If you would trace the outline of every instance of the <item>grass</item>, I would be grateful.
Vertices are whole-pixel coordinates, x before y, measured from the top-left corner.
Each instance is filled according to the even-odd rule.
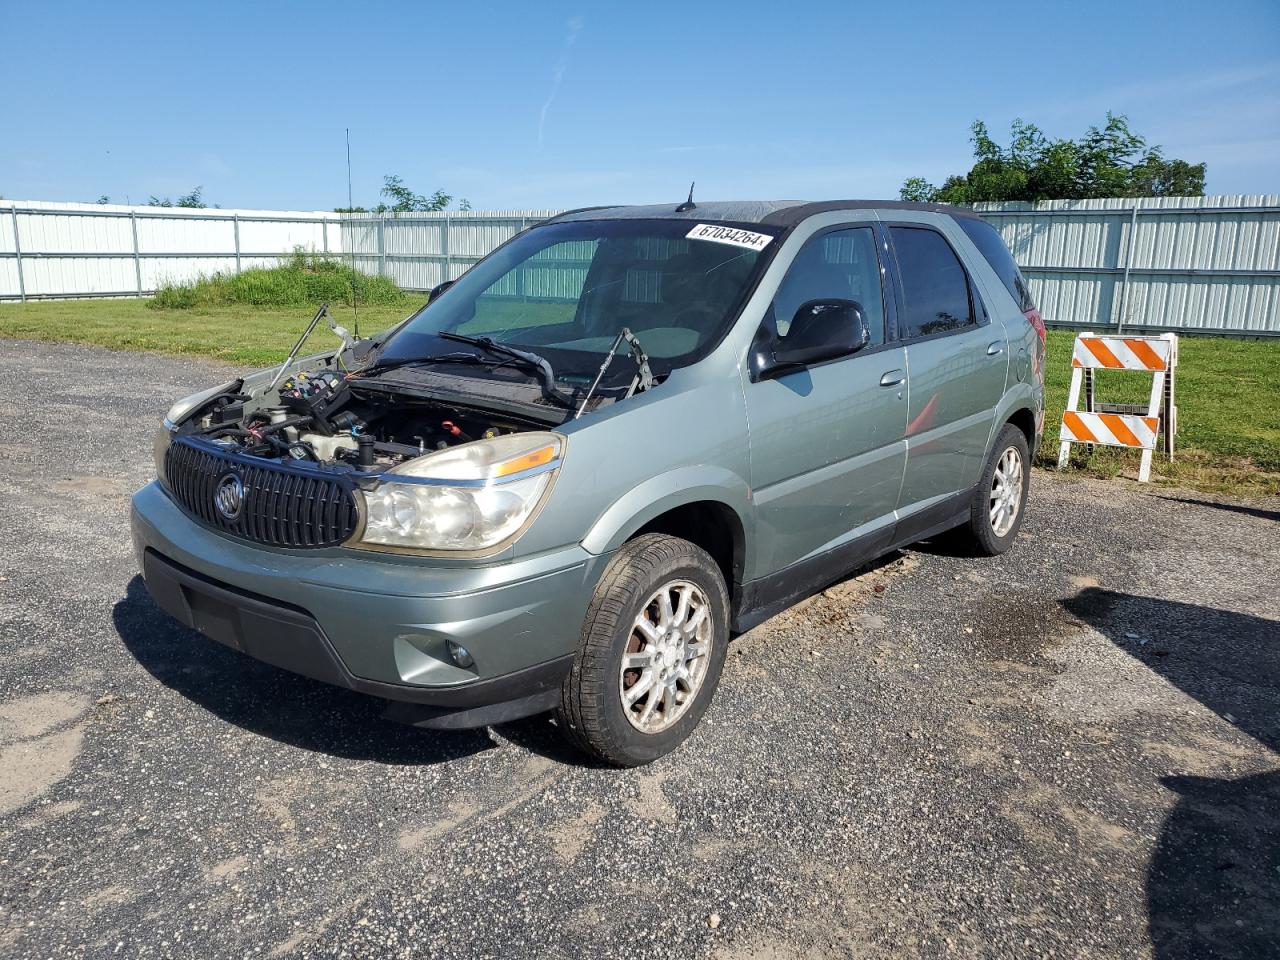
[[[406,295],[389,277],[369,276],[336,259],[297,249],[289,260],[272,268],[252,268],[239,273],[226,274],[218,273],[189,282],[163,284],[148,305],[158,309],[184,309],[228,305],[279,306],[306,306],[322,302],[351,304],[354,296],[359,303],[377,306],[403,306],[409,301]]]
[[[1166,463],[1157,453],[1153,476],[1155,483],[1173,483],[1198,489],[1249,495],[1280,495],[1280,342],[1197,338],[1183,338],[1177,384],[1180,425],[1175,463]],[[266,366],[281,360],[315,309],[314,301],[299,306],[201,305],[180,309],[157,308],[148,301],[121,299],[0,304],[0,337],[64,341],[175,355],[211,357],[248,368]],[[1041,463],[1048,465],[1056,460],[1059,424],[1069,385],[1072,333],[1054,330],[1049,332],[1048,388],[1049,404]],[[1137,471],[1138,454],[1099,448],[1086,461],[1083,448],[1076,448],[1072,463],[1078,473],[1106,477]],[[1098,377],[1098,400],[1135,403],[1146,400],[1151,378],[1140,374],[1102,372]],[[407,295],[399,305],[359,305],[361,331],[367,334],[394,324],[416,308],[426,295]],[[354,321],[352,307],[334,301],[330,308],[338,322],[350,328]],[[333,341],[327,330],[317,330],[311,345],[318,347]]]
[[[0,304],[0,338],[38,339],[97,345],[118,350],[141,350],[173,355],[210,357],[247,368],[264,367],[281,361],[314,313],[317,304],[296,307],[200,306],[177,310],[153,309],[143,299],[30,302],[24,305]],[[351,330],[357,315],[364,336],[390,326],[410,314],[425,297],[422,293],[421,300],[407,299],[403,306],[360,306],[356,312],[348,305],[331,303],[330,310],[336,321]],[[310,340],[309,347],[316,350],[337,342],[323,323]]]

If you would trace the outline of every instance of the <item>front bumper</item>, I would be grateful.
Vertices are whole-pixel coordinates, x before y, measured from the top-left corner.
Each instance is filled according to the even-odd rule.
[[[474,726],[538,712],[553,706],[571,662],[592,590],[607,559],[574,546],[533,557],[481,565],[372,554],[366,557],[352,550],[276,550],[234,540],[206,528],[182,512],[157,483],[152,483],[134,495],[132,517],[134,547],[149,590],[160,606],[183,623],[267,663],[346,688],[423,707],[409,720],[436,727]],[[448,640],[466,646],[476,664],[467,670],[456,665],[448,651]]]

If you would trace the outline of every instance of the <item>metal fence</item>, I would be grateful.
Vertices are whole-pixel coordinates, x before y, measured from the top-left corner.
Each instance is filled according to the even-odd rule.
[[[428,290],[447,279],[455,279],[475,262],[528,226],[560,211],[553,210],[524,210],[520,211],[463,211],[381,217],[354,216],[341,219],[343,256],[353,257],[357,267],[365,272],[389,276],[406,290]]]
[[[0,300],[149,295],[164,280],[184,281],[199,275],[273,264],[299,247],[322,252],[341,252],[341,218],[333,214],[207,209],[186,209],[13,201],[0,203]]]
[[[432,213],[392,217],[309,212],[161,208],[0,201],[0,300],[147,295],[161,283],[275,263],[297,248],[353,259],[359,270],[391,277],[408,290],[426,290],[445,279],[453,279],[502,242],[555,210]],[[1042,313],[1052,325],[1076,327],[1113,327],[1280,336],[1280,194],[1214,197],[1057,201],[1040,204],[982,204],[977,211],[1001,232],[1027,276]]]
[[[1050,323],[1061,326],[1227,333],[1238,335],[1280,335],[1280,195],[1235,195],[1194,198],[1161,198],[1058,201],[1036,204],[978,204],[975,211],[998,228],[1025,274],[1042,313]]]
[[[376,216],[315,212],[166,208],[29,201],[0,201],[0,301],[147,296],[163,283],[188,281],[202,276],[273,265],[298,249],[351,259],[363,272],[388,275],[407,290],[427,290],[447,278],[453,279],[502,242],[555,211],[532,210]]]

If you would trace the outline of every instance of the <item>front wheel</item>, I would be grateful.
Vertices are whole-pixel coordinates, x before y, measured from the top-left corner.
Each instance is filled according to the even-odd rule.
[[[692,733],[710,702],[725,660],[728,638],[728,594],[721,572],[711,557],[696,545],[669,535],[644,535],[626,543],[610,563],[597,586],[585,619],[579,649],[564,685],[557,720],[567,736],[581,748],[610,764],[629,767],[647,763],[673,750]]]
[[[978,553],[989,556],[1001,555],[1011,547],[1021,526],[1029,490],[1029,452],[1026,438],[1022,431],[1011,424],[1006,424],[1000,432],[989,456],[972,502],[967,530],[970,540]]]

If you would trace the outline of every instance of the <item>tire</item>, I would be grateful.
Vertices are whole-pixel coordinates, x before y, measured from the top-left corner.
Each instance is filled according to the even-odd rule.
[[[1029,491],[1030,473],[1030,460],[1027,440],[1022,431],[1011,424],[1005,424],[999,433],[984,468],[971,505],[969,521],[963,529],[968,542],[978,555],[995,556],[1004,553],[1012,546],[1022,525]],[[992,515],[998,491],[997,470],[1003,475],[1010,473],[1010,463],[1015,463],[1018,477],[1017,491],[1010,491],[1006,485],[1002,513],[993,519]],[[1010,507],[1013,511],[1012,518],[1007,517]]]
[[[564,686],[556,720],[566,736],[582,750],[613,766],[630,767],[648,763],[674,750],[689,736],[710,704],[727,653],[729,598],[719,567],[705,551],[690,542],[666,535],[646,534],[624,544],[607,567],[596,588],[584,620],[580,644]],[[669,606],[664,613],[660,597],[665,592]]]

